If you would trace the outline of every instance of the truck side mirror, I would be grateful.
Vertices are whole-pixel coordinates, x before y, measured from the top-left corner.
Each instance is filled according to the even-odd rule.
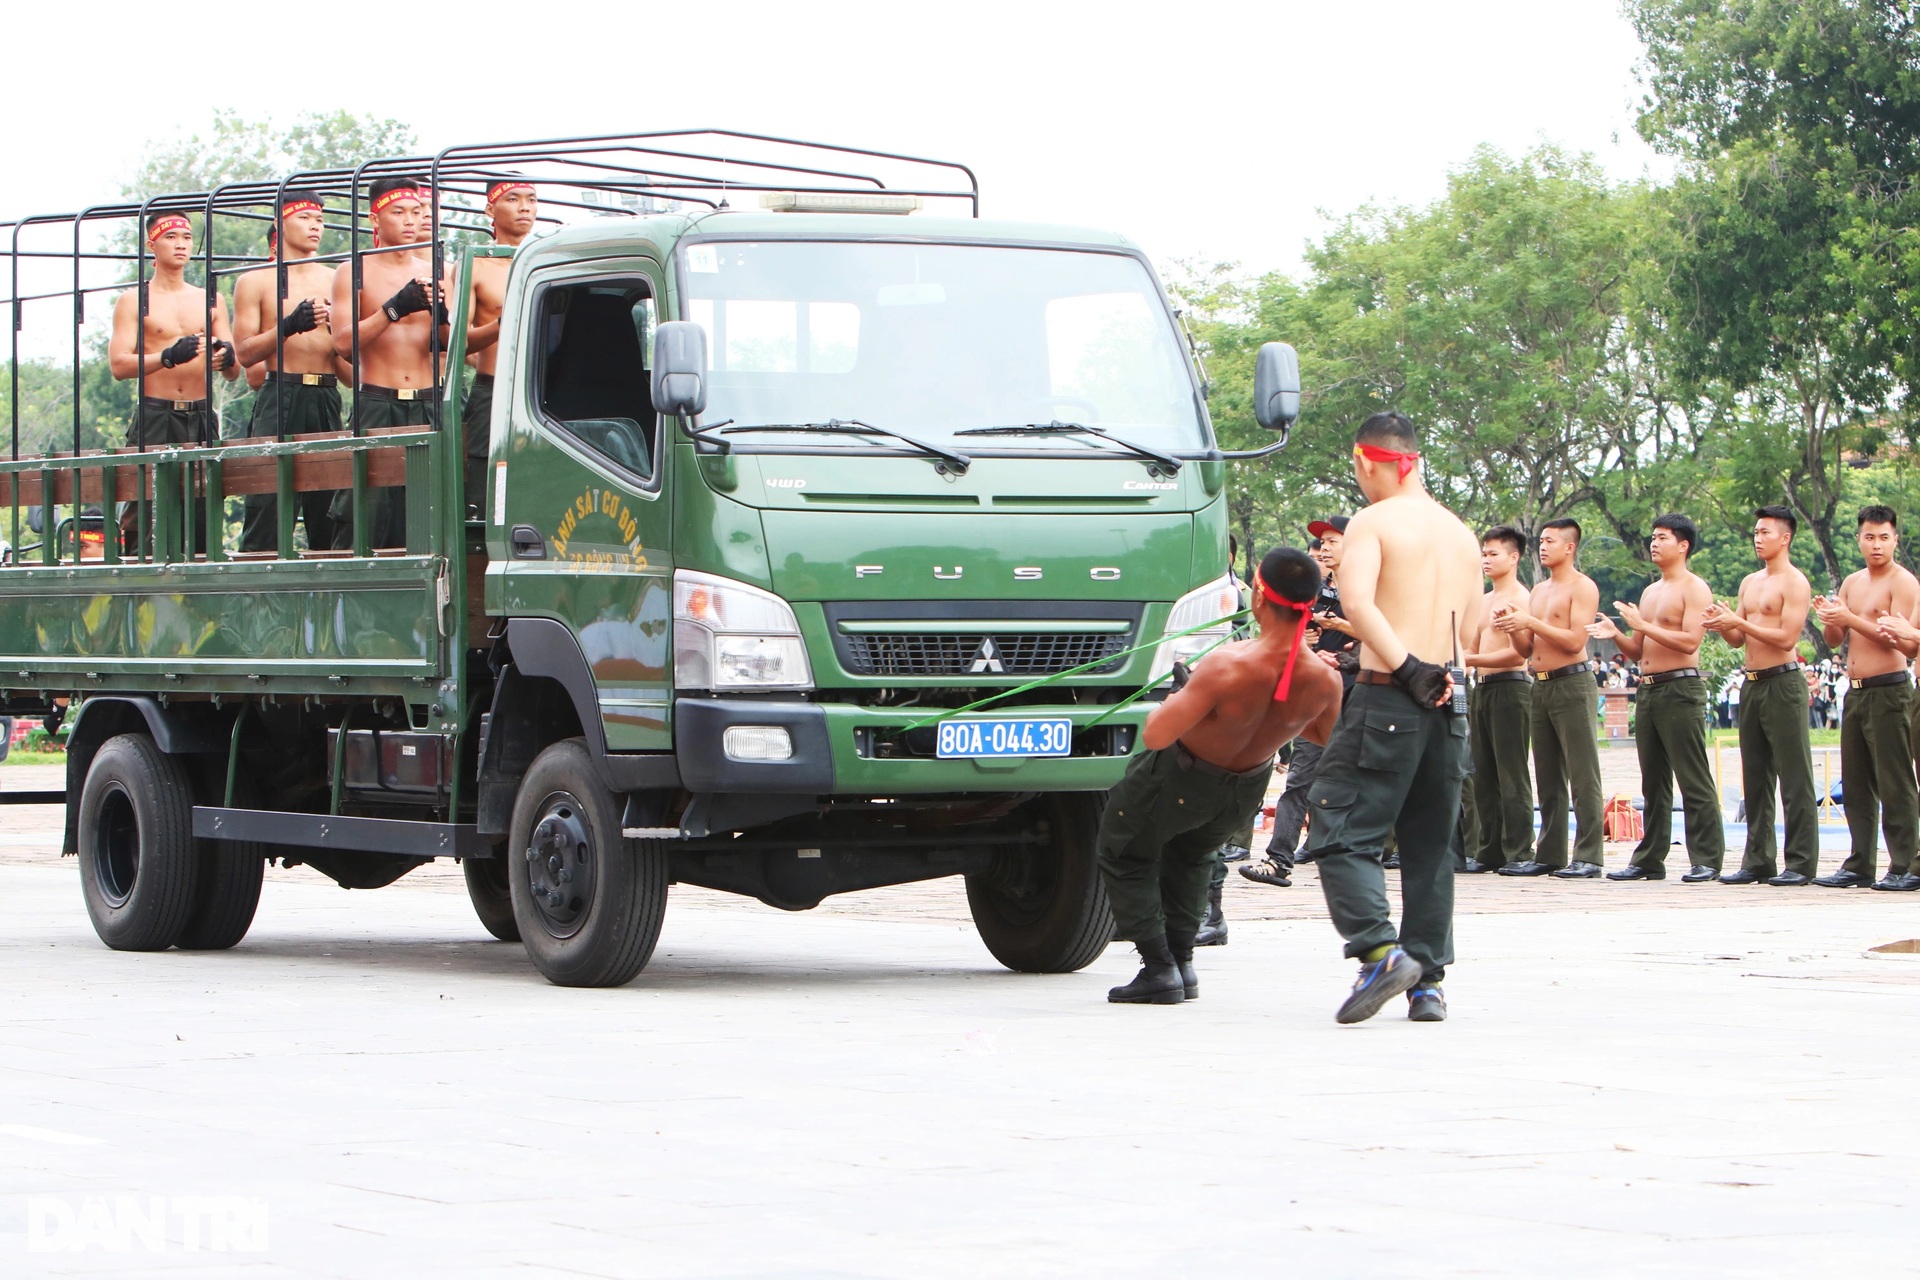
[[[663,321],[655,328],[651,394],[654,410],[663,415],[692,417],[703,413],[706,403],[708,360],[706,331],[700,324],[688,321]]]
[[[1255,375],[1254,402],[1255,417],[1261,427],[1268,430],[1283,430],[1291,427],[1299,416],[1301,387],[1297,353],[1288,343],[1270,342],[1262,345],[1258,353]]]

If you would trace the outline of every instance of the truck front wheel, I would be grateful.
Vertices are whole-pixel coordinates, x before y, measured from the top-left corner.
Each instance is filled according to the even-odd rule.
[[[1013,846],[999,851],[989,871],[965,878],[971,915],[989,952],[1006,967],[1019,972],[1062,973],[1080,970],[1100,955],[1110,940],[1114,924],[1095,856],[1095,843],[1104,793],[1055,793],[1036,803],[1037,816],[1045,822],[1050,838],[1048,844]]]
[[[622,837],[621,812],[614,796],[601,785],[585,742],[575,737],[547,747],[532,763],[520,784],[511,821],[506,856],[514,919],[531,960],[551,982],[562,986],[605,987],[625,984],[646,965],[660,933],[668,886],[666,861]]]
[[[77,842],[85,905],[97,934],[112,950],[153,951],[168,949],[181,938],[195,909],[200,859],[191,827],[192,782],[182,762],[163,753],[147,736],[128,734],[106,740],[92,760],[81,792]]]

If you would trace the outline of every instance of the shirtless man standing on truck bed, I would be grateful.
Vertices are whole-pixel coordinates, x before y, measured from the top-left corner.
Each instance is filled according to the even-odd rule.
[[[116,299],[109,351],[110,371],[116,380],[142,380],[127,444],[137,447],[218,443],[219,429],[207,392],[207,357],[227,381],[240,373],[225,303],[216,298],[211,307],[204,287],[189,283],[183,275],[193,256],[193,226],[186,216],[165,212],[149,215],[145,231],[153,258],[153,277]],[[190,546],[195,553],[204,551],[206,538],[206,499],[195,497],[190,508]],[[126,526],[135,508],[128,503],[121,514],[123,545],[131,546]]]
[[[1372,415],[1358,429],[1354,451],[1355,480],[1371,504],[1351,519],[1342,548],[1342,608],[1362,645],[1358,678],[1324,753],[1309,802],[1313,820],[1311,847],[1334,925],[1345,940],[1345,955],[1361,961],[1360,977],[1335,1018],[1345,1024],[1369,1019],[1393,996],[1408,991],[1410,1020],[1443,1021],[1447,1010],[1439,987],[1452,956],[1454,866],[1452,852],[1462,781],[1469,769],[1467,716],[1455,713],[1455,687],[1446,665],[1463,651],[1481,604],[1479,541],[1467,526],[1428,494],[1422,481],[1416,429],[1405,416],[1390,412]],[[1382,852],[1388,831],[1398,831],[1403,918],[1396,932],[1386,894]]]
[[[473,357],[475,370],[463,414],[465,503],[485,513],[484,473],[489,452],[494,380],[498,356],[498,339],[511,260],[502,258],[475,258],[472,264],[470,310],[467,334],[467,352]],[[494,244],[517,248],[533,230],[538,217],[538,198],[533,183],[510,177],[489,185],[485,210],[492,224]]]
[[[405,251],[368,253],[361,260],[362,285],[356,297],[351,270],[335,272],[332,310],[338,318],[333,335],[335,351],[345,361],[354,357],[354,327],[351,318],[357,315],[360,370],[354,405],[355,427],[363,433],[382,428],[426,426],[430,421],[434,386],[430,344],[436,319],[445,332],[444,304],[434,304],[430,257],[424,248],[431,234],[430,193],[414,178],[388,177],[375,180],[370,189],[370,210],[378,250],[418,245]],[[387,487],[368,491],[370,545],[375,548],[406,545],[404,487]],[[335,526],[334,549],[353,547],[352,490],[339,491],[330,511]]]
[[[234,292],[236,346],[251,383],[254,366],[260,367],[262,382],[247,433],[253,439],[339,431],[343,427],[337,369],[345,367],[336,354],[330,325],[335,272],[333,265],[306,261],[317,255],[324,231],[324,209],[317,194],[288,190],[282,199],[278,229],[269,246],[284,261],[242,274]],[[248,494],[240,550],[251,552],[275,550],[278,543],[276,494]],[[296,502],[306,526],[309,549],[320,550],[332,547],[333,525],[328,513],[334,494],[326,490],[300,493]],[[284,301],[275,282],[284,269]]]
[[[1321,581],[1319,568],[1303,551],[1280,547],[1266,554],[1255,577],[1252,609],[1261,631],[1256,639],[1223,645],[1189,672],[1177,663],[1174,690],[1147,718],[1141,752],[1108,797],[1095,846],[1120,937],[1135,943],[1144,966],[1133,982],[1109,991],[1110,1002],[1172,1004],[1199,997],[1191,961],[1196,933],[1204,917],[1215,850],[1247,823],[1264,798],[1278,747],[1297,735],[1324,744],[1340,709],[1342,684],[1334,669],[1302,653],[1302,640]]]

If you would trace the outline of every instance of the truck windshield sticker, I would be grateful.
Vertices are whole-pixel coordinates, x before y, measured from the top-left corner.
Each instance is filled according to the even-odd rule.
[[[719,270],[718,256],[715,248],[712,244],[692,245],[686,251],[687,268],[690,273],[709,274],[716,274]]]
[[[649,563],[638,535],[638,522],[618,492],[607,489],[589,488],[582,492],[563,513],[557,525],[552,544],[555,556],[578,568],[589,571],[610,571],[620,567],[646,569]],[[584,534],[579,531],[590,521],[612,525],[607,530],[596,528]]]

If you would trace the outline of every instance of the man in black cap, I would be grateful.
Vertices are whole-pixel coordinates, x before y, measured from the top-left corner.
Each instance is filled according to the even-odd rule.
[[[1307,815],[1307,795],[1317,774],[1322,748],[1302,737],[1294,740],[1283,792],[1276,805],[1273,826],[1264,860],[1239,867],[1240,874],[1249,880],[1278,887],[1291,887],[1290,874],[1298,858],[1297,852]],[[1347,656],[1340,667],[1344,694],[1352,689],[1357,669],[1357,640],[1336,625],[1345,623],[1334,575],[1339,563],[1341,543],[1350,518],[1343,514],[1310,523],[1306,529],[1315,542],[1312,554],[1323,570],[1323,580],[1313,606],[1315,626],[1309,633],[1309,647],[1314,651]]]

